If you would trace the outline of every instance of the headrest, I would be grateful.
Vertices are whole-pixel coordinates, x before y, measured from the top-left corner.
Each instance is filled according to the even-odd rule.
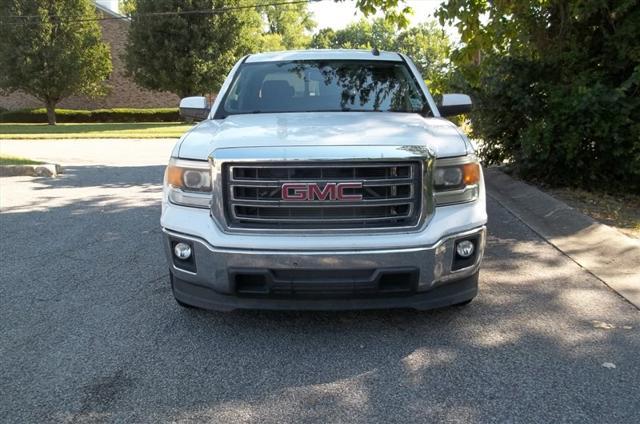
[[[288,98],[293,97],[294,93],[294,89],[287,81],[281,80],[268,80],[263,82],[261,92],[261,96],[263,99],[268,98],[281,97]]]

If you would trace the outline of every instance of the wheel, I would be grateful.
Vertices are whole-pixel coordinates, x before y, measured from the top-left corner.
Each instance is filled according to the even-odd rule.
[[[171,285],[172,293],[177,304],[181,307],[187,309],[198,309],[198,308],[192,305],[185,303],[181,301],[175,296],[174,285],[174,278],[173,273],[170,272],[170,281]]]

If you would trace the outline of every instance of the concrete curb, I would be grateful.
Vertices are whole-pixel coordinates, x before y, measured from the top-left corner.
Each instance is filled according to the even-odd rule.
[[[495,168],[490,168],[485,171],[486,182],[489,195],[557,249],[573,260],[635,306],[640,310],[640,240],[631,238],[610,227],[598,222],[534,187],[514,179]]]
[[[0,165],[0,177],[19,176],[30,176],[51,177],[55,177],[59,174],[63,173],[63,169],[60,165],[54,164],[38,164],[34,165]]]

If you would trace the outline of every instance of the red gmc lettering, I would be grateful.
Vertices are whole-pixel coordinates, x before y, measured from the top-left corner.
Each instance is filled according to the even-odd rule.
[[[336,193],[336,183],[327,183],[323,189],[321,190],[317,184],[309,184],[308,187],[309,190],[307,200],[314,200],[314,198],[318,200],[333,200],[337,199]]]
[[[282,200],[293,201],[307,200],[307,185],[298,183],[284,183],[281,188],[282,196]]]
[[[354,194],[350,195],[344,194],[344,189],[357,189],[362,188],[362,183],[342,183],[338,184],[337,191],[337,199],[347,201],[361,201],[363,197],[361,194]]]
[[[362,188],[362,183],[327,183],[322,189],[318,184],[312,183],[308,184],[300,183],[284,183],[281,188],[281,192],[282,200],[289,201],[324,201],[328,200],[333,201],[358,201],[362,200],[362,194],[345,194],[345,189],[357,189]]]

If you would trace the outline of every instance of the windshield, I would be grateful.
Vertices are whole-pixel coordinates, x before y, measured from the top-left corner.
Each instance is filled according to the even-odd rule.
[[[337,111],[402,112],[430,113],[431,111],[424,95],[404,62],[367,61],[315,60],[311,61],[252,63],[246,63],[241,66],[235,77],[234,81],[223,102],[224,115],[255,113]]]

